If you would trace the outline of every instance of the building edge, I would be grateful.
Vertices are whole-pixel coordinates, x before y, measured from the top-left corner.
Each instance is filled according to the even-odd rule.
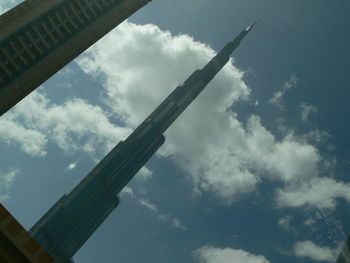
[[[33,64],[30,69],[29,69],[7,85],[0,87],[0,116],[2,115],[10,109],[26,96],[69,63],[113,29],[152,0],[124,0],[117,6],[110,10],[91,24],[84,28],[70,39],[57,48],[46,57]],[[26,0],[32,2],[40,2],[37,0]],[[9,16],[11,10],[3,15]],[[20,8],[22,10],[29,5],[25,5]]]

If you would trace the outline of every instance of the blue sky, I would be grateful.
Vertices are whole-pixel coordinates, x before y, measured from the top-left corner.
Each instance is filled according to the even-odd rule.
[[[165,144],[121,194],[121,204],[75,256],[75,262],[166,262],[223,263],[332,262],[339,244],[349,232],[350,183],[348,174],[350,151],[347,107],[349,94],[349,53],[350,39],[348,33],[350,2],[342,0],[219,0],[154,0],[48,81],[0,119],[0,200],[26,228],[30,228],[57,199],[76,185],[116,143],[126,137],[162,100],[168,93],[196,69],[201,67],[221,48],[263,11],[264,17],[235,52],[232,60],[168,131]],[[0,12],[15,5],[16,1],[5,0],[0,2]]]

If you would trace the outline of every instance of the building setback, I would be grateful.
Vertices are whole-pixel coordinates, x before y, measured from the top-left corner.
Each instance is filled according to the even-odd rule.
[[[151,0],[27,0],[0,16],[0,116],[16,104],[27,95],[80,54],[111,30]]]

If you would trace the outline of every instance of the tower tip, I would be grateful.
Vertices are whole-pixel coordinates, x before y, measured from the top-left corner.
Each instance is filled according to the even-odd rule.
[[[247,30],[248,32],[252,30],[252,28],[256,25],[254,24],[258,24],[257,23],[264,15],[264,13],[261,13],[254,21],[251,25],[246,28],[246,32]]]

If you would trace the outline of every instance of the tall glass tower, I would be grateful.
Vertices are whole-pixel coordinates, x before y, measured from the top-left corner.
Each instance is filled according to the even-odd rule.
[[[180,85],[129,135],[126,140],[119,143],[74,189],[69,194],[65,195],[34,225],[30,231],[32,235],[58,263],[69,263],[71,258],[118,205],[119,201],[117,196],[120,192],[165,141],[163,134],[202,91],[229,60],[231,54],[238,46],[254,25],[254,24],[243,30],[235,39],[231,41],[202,69],[194,71],[187,80]]]
[[[8,110],[50,77],[115,27],[151,0],[27,0],[0,16],[0,116]]]

